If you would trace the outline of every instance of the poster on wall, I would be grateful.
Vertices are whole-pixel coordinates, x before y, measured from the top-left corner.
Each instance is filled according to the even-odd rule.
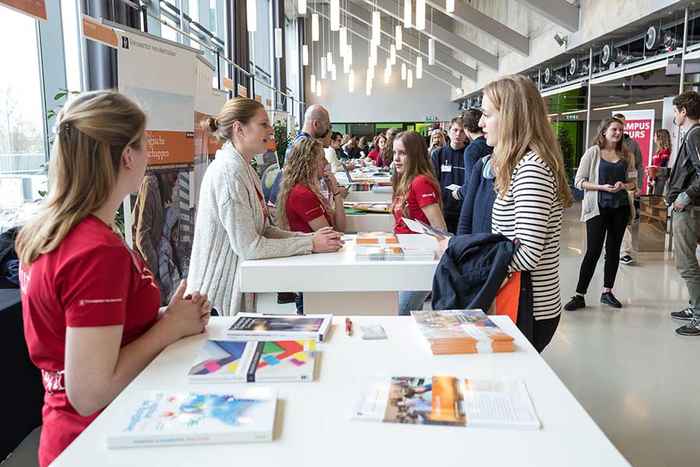
[[[140,104],[147,116],[146,149],[149,158],[147,172],[137,195],[131,198],[132,214],[126,228],[133,238],[133,247],[141,254],[156,278],[161,290],[161,304],[167,304],[180,280],[187,276],[194,231],[195,207],[192,202],[193,193],[194,147],[194,120],[198,51],[142,33],[119,31],[117,54],[118,84],[119,90]]]
[[[118,49],[118,86],[120,91],[140,103],[148,117],[146,134],[147,142],[147,150],[150,166],[192,164],[194,151],[194,139],[193,130],[194,94],[196,82],[195,64],[198,52],[182,46],[147,35],[128,32],[122,32]]]
[[[82,29],[82,33],[84,37],[115,49],[118,47],[119,36],[113,28],[104,25],[97,20],[87,15],[83,15],[81,25]]]
[[[620,111],[613,111],[612,114],[621,114],[625,116],[625,126],[624,131],[639,144],[642,156],[642,162],[641,167],[637,167],[638,172],[644,174],[644,168],[650,165],[651,159],[653,152],[653,139],[655,112],[652,108],[648,110]],[[647,177],[642,175],[642,185],[640,188],[640,193],[647,194]]]
[[[46,2],[45,0],[0,0],[0,5],[4,5],[12,9],[30,16],[36,19],[44,20],[48,20]]]

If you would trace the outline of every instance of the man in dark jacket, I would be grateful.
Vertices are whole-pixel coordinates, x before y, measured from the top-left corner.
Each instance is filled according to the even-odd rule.
[[[464,160],[465,182],[461,190],[461,198],[464,200],[469,189],[468,185],[471,179],[472,170],[476,163],[492,153],[493,148],[487,145],[484,135],[479,123],[483,113],[478,109],[468,109],[463,114],[463,119],[467,135],[471,141],[464,151]]]
[[[700,94],[694,91],[687,91],[673,99],[674,121],[685,133],[668,181],[667,203],[673,206],[672,228],[674,237],[676,266],[688,289],[690,306],[684,310],[670,313],[674,319],[687,321],[689,323],[675,330],[678,334],[688,336],[700,336],[700,265],[696,256],[697,241],[700,235]]]
[[[431,159],[436,176],[440,184],[443,207],[443,212],[448,232],[456,233],[462,203],[461,190],[465,180],[464,161],[464,153],[467,139],[462,116],[452,119],[449,130],[450,142],[441,148],[435,149],[431,155]]]

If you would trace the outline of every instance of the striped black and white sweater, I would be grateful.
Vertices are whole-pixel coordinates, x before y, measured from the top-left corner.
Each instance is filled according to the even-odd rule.
[[[547,163],[534,152],[530,152],[523,157],[513,170],[510,187],[504,197],[497,196],[493,206],[492,217],[492,232],[501,234],[512,240],[519,239],[519,245],[509,267],[516,271],[530,271],[532,280],[533,292],[534,320],[554,319],[561,314],[561,305],[559,271],[560,237],[563,207],[558,195],[555,176]]]

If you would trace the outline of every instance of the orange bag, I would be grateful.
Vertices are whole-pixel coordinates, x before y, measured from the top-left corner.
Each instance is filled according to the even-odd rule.
[[[506,315],[510,317],[513,323],[517,323],[521,284],[521,271],[515,271],[501,288],[498,292],[495,301],[495,315]]]

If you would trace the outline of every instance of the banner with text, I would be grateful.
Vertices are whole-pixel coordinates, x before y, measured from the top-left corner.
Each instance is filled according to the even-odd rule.
[[[627,134],[639,144],[642,156],[642,162],[641,167],[636,167],[639,173],[644,174],[645,167],[649,166],[651,162],[653,151],[653,140],[655,112],[652,108],[648,110],[620,111],[613,111],[612,114],[621,114],[625,116],[625,133]],[[647,194],[647,177],[642,175],[642,186],[638,187],[640,189],[639,193],[643,194]]]

